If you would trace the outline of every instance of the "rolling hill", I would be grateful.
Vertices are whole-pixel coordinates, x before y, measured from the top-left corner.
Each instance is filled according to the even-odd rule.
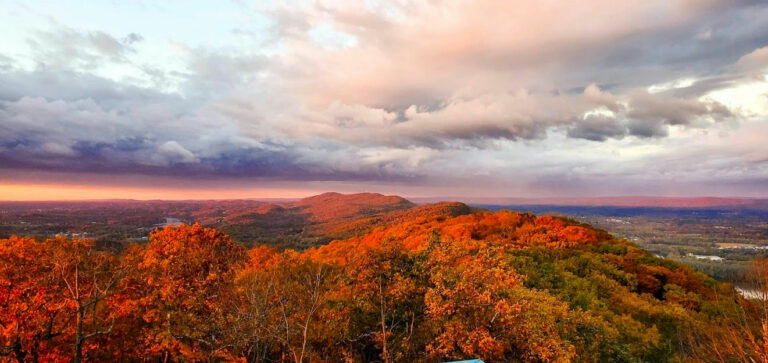
[[[19,235],[42,237],[52,237],[58,234],[85,236],[95,239],[99,245],[120,249],[126,242],[146,237],[153,228],[164,225],[168,218],[188,223],[198,223],[225,231],[240,242],[249,245],[257,241],[264,244],[301,249],[360,234],[375,226],[409,218],[416,215],[456,215],[470,213],[472,208],[460,203],[438,203],[426,205],[417,205],[401,197],[371,193],[343,194],[330,192],[298,200],[266,201],[248,200],[176,201],[145,201],[121,200],[74,202],[10,202],[0,203],[0,237]]]

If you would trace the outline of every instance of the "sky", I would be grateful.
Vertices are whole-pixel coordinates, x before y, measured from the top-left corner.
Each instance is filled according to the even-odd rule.
[[[768,197],[768,2],[761,0],[673,0],[493,1],[489,0],[153,1],[0,0],[0,200],[135,198],[140,199],[197,199],[299,197],[330,190],[344,192],[370,191],[409,196],[542,197],[579,197],[628,195]]]

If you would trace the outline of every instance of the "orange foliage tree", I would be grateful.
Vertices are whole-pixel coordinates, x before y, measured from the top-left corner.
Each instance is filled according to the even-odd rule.
[[[65,312],[73,322],[73,337],[74,353],[73,362],[78,363],[84,360],[83,353],[84,345],[93,339],[101,337],[111,332],[115,323],[113,313],[113,309],[109,304],[108,298],[115,293],[116,287],[123,275],[116,257],[109,253],[95,250],[92,240],[71,240],[64,237],[46,241],[46,244],[53,244],[51,261],[55,278],[60,287],[60,294],[59,299],[64,302]],[[87,350],[98,350],[98,346],[92,344]]]
[[[134,295],[133,313],[142,317],[142,337],[144,341],[144,355],[155,355],[167,358],[181,356],[188,360],[224,359],[229,357],[225,339],[233,316],[226,308],[231,297],[232,284],[237,269],[245,260],[246,255],[244,247],[236,244],[226,235],[213,229],[206,228],[196,225],[184,225],[157,230],[151,234],[150,241],[145,247],[132,250],[133,255],[125,258],[132,262],[130,279],[126,279],[125,289]]]
[[[30,239],[16,238],[0,240],[1,282],[6,291],[0,321],[5,354],[11,355],[19,361],[32,360],[82,362],[88,352],[96,352],[97,343],[90,343],[110,333],[114,324],[113,308],[109,300],[114,293],[122,274],[116,257],[109,253],[95,250],[92,240],[74,240],[58,237],[41,243]]]
[[[267,251],[252,254],[251,261],[257,263],[246,268],[237,279],[237,288],[241,304],[237,310],[240,330],[236,340],[244,343],[244,356],[251,358],[260,357],[265,358],[276,354],[281,361],[288,360],[298,363],[317,360],[328,361],[328,354],[339,356],[333,346],[343,330],[345,318],[339,306],[333,306],[329,303],[334,300],[339,288],[337,269],[332,266],[314,261],[292,251],[272,255]]]
[[[351,262],[345,271],[349,279],[349,289],[345,304],[352,310],[350,340],[361,346],[377,346],[382,353],[377,357],[360,357],[369,360],[381,359],[385,362],[412,360],[423,347],[419,346],[425,336],[420,324],[424,315],[424,304],[423,297],[426,290],[427,277],[424,270],[425,254],[412,254],[397,241],[385,241],[380,247],[367,249],[361,257]]]
[[[37,361],[43,359],[54,361],[65,359],[62,352],[55,352],[57,342],[53,339],[60,336],[64,327],[61,322],[63,303],[57,299],[48,252],[43,243],[28,238],[10,237],[12,238],[0,240],[0,356],[11,357],[22,363],[27,360]]]
[[[543,317],[531,314],[526,310],[537,309],[520,291],[522,278],[505,262],[503,246],[474,241],[452,241],[448,240],[430,244],[426,268],[430,277],[430,284],[424,299],[426,305],[427,323],[434,333],[434,339],[426,346],[428,356],[436,358],[450,357],[455,358],[481,357],[489,361],[530,360],[568,360],[573,357],[574,350],[571,345],[559,338],[554,320],[541,321]],[[538,325],[539,330],[529,329]]]

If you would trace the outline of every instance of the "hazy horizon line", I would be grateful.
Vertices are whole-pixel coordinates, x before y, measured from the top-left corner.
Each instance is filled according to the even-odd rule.
[[[496,200],[503,203],[512,204],[511,202],[582,201],[601,201],[639,199],[672,201],[676,200],[683,201],[706,200],[755,202],[768,201],[768,196],[763,197],[745,196],[726,196],[708,195],[686,196],[654,195],[640,195],[636,194],[592,196],[542,196],[530,197],[508,196],[481,197],[453,195],[419,196],[410,196],[406,194],[392,194],[369,191],[344,193],[342,192],[328,191],[323,193],[308,194],[302,197],[242,197],[230,198],[226,197],[218,198],[171,198],[167,199],[161,198],[81,198],[59,199],[0,199],[0,203],[15,203],[36,202],[40,203],[53,202],[106,202],[125,201],[148,202],[192,202],[215,201],[236,201],[240,200],[286,202],[297,201],[302,199],[327,193],[335,193],[346,195],[363,194],[367,193],[401,197],[414,202],[467,201],[475,201],[490,202]]]

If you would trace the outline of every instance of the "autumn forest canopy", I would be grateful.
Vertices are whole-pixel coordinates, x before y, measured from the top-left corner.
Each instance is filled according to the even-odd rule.
[[[255,240],[244,246],[222,231],[195,223],[156,228],[146,241],[139,241],[119,250],[101,248],[90,239],[12,237],[0,240],[0,361],[36,362],[99,361],[387,362],[437,362],[474,358],[490,362],[531,361],[626,362],[704,361],[741,362],[766,361],[762,307],[743,297],[730,286],[684,265],[662,259],[604,231],[564,218],[509,211],[490,212],[451,202],[417,206],[401,198],[367,195],[343,198],[335,194],[326,194],[281,208],[309,211],[311,223],[302,228],[313,236],[332,236],[333,241],[299,249],[270,247]],[[245,218],[276,212],[273,205]]]

